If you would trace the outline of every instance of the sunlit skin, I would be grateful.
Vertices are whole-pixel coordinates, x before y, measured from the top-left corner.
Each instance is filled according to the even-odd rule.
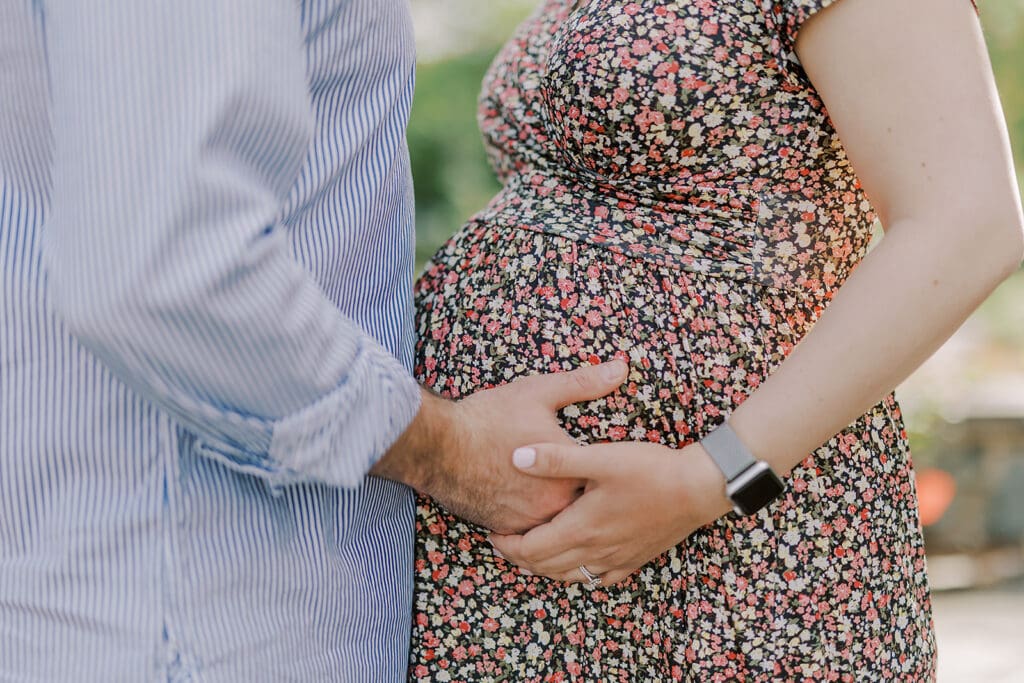
[[[813,328],[776,371],[731,414],[730,424],[752,452],[783,475],[881,399],[935,352],[1024,258],[1024,223],[1007,133],[981,31],[971,3],[966,0],[844,0],[814,15],[801,29],[796,46],[798,56],[828,110],[857,173],[883,224],[885,236],[852,273]],[[490,540],[504,557],[530,572],[569,582],[583,582],[580,564],[601,575],[605,583],[617,583],[700,527],[728,512],[724,478],[697,442],[679,451],[653,444],[623,443],[587,446],[539,443],[515,454],[521,470],[537,477],[587,481],[585,494],[550,522],[522,535],[493,535]]]
[[[402,482],[434,498],[453,512],[484,527],[506,532],[524,531],[548,521],[573,501],[585,482],[571,477],[536,479],[518,471],[506,455],[516,446],[538,440],[550,440],[563,445],[576,443],[561,429],[556,414],[559,409],[569,404],[602,397],[617,388],[626,379],[627,365],[615,361],[563,373],[527,377],[497,388],[482,391],[457,402],[443,399],[423,389],[420,412],[405,432],[371,471],[373,475]]]

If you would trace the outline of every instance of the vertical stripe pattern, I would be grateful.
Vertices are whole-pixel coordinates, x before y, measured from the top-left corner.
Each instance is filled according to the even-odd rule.
[[[408,489],[364,475],[416,411],[419,391],[411,377],[412,193],[405,133],[413,82],[412,34],[406,0],[289,0],[80,3],[0,0],[0,676],[0,680],[152,681],[403,681],[411,606],[412,499]]]

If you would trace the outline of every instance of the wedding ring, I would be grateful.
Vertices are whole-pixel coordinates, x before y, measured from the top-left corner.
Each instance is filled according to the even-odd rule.
[[[601,584],[602,582],[601,577],[593,573],[585,565],[580,565],[579,570],[587,580],[587,587],[592,589]]]

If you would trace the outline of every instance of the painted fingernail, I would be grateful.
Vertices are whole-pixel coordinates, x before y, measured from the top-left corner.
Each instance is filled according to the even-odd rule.
[[[519,448],[513,452],[513,462],[516,467],[522,469],[527,469],[533,466],[536,461],[536,451],[532,448]]]

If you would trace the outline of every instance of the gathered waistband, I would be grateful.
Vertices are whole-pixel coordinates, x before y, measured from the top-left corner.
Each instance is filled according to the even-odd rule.
[[[682,191],[677,187],[658,195],[658,201],[586,185],[539,172],[529,171],[510,176],[501,191],[474,220],[556,235],[633,257],[688,271],[754,282],[769,288],[790,292],[806,300],[825,300],[838,285],[845,263],[828,265],[827,257],[808,251],[802,254],[792,241],[768,239],[762,232],[767,223],[784,219],[795,210],[813,211],[817,207],[807,199],[773,195],[747,186],[731,184],[698,184]],[[817,271],[832,272],[835,283],[816,279],[812,274]],[[803,274],[794,281],[794,272]]]

